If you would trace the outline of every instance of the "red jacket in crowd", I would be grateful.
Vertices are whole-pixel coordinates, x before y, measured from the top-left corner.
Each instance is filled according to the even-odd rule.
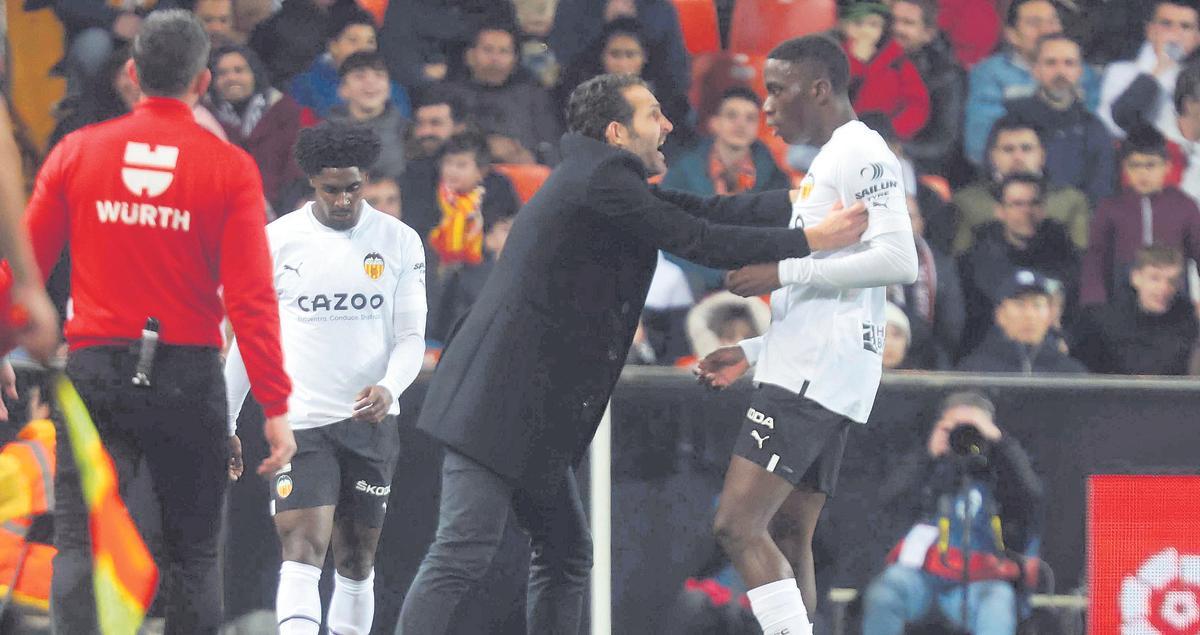
[[[64,329],[70,348],[122,344],[138,338],[148,316],[160,320],[160,339],[164,344],[220,347],[222,315],[229,314],[257,398],[268,417],[285,413],[291,386],[282,361],[278,308],[264,226],[264,197],[258,169],[249,155],[201,128],[184,101],[151,97],[138,104],[131,114],[85,128],[65,137],[52,151],[41,169],[28,207],[26,220],[39,270],[48,276],[66,243],[70,245],[73,312]]]
[[[962,67],[967,70],[983,59],[992,54],[999,40],[1001,29],[1001,20],[995,5],[989,0],[939,0],[938,26],[949,38],[957,60]]]
[[[914,65],[906,56],[897,42],[889,39],[869,62],[864,63],[853,56],[848,40],[843,40],[843,47],[850,61],[850,92],[855,112],[862,113],[872,111],[881,112],[889,117],[898,136],[907,141],[925,126],[930,113],[929,96],[925,85]]]

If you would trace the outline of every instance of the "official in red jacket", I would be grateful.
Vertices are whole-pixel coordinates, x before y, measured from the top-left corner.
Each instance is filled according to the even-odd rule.
[[[854,109],[858,113],[877,111],[888,116],[897,134],[904,140],[909,140],[926,125],[930,112],[930,101],[928,91],[919,73],[898,43],[887,36],[887,24],[891,14],[887,5],[871,0],[859,0],[841,8],[840,27],[843,33],[842,44],[850,63],[850,93]]]
[[[263,192],[258,170],[247,153],[217,138],[197,125],[191,109],[210,83],[208,38],[199,22],[187,11],[159,11],[147,17],[136,40],[128,72],[147,97],[130,114],[68,134],[53,150],[41,170],[27,212],[28,227],[40,271],[49,272],[66,242],[70,245],[73,312],[64,330],[71,351],[66,368],[87,405],[116,468],[122,496],[144,456],[162,506],[164,587],[167,591],[166,633],[217,634],[222,618],[217,542],[228,467],[241,456],[235,439],[227,438],[226,401],[220,356],[222,316],[227,313],[241,347],[255,395],[267,415],[266,434],[272,453],[258,471],[271,474],[288,462],[296,446],[285,415],[291,386],[282,364],[278,310],[264,228]],[[96,632],[89,546],[88,516],[66,434],[60,434],[55,530],[58,549],[52,591],[54,628],[59,634]],[[142,332],[151,317],[159,323],[157,346]]]

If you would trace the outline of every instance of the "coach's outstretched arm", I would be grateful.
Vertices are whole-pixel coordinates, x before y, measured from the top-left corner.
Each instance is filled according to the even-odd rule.
[[[655,186],[650,189],[658,198],[677,206],[690,215],[715,223],[742,226],[787,227],[792,217],[791,203],[798,194],[798,190],[781,190],[703,197],[680,191]]]
[[[645,185],[636,169],[621,162],[637,160],[630,157],[614,159],[599,167],[591,177],[586,195],[592,209],[612,221],[633,237],[643,240],[659,248],[705,266],[728,268],[806,256],[814,250],[834,249],[857,242],[866,225],[866,215],[860,206],[834,212],[820,225],[802,230],[798,229],[743,227],[714,224],[692,216],[678,207],[655,196]],[[787,196],[779,193],[780,205],[786,205]]]

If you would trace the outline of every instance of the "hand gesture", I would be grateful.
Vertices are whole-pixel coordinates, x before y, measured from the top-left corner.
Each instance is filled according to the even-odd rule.
[[[868,215],[866,205],[860,200],[847,208],[839,201],[834,203],[829,214],[818,224],[805,230],[810,249],[814,251],[825,251],[837,249],[857,243],[868,227]]]
[[[765,263],[761,264],[751,265],[727,273],[725,280],[726,287],[733,293],[742,297],[753,297],[763,295],[781,287],[778,263]]]
[[[21,313],[20,317],[23,323],[18,325],[16,331],[16,344],[30,353],[35,359],[44,364],[50,363],[58,347],[60,333],[58,315],[43,286],[39,284],[24,284],[15,286],[12,291],[14,308]]]
[[[736,345],[718,349],[701,360],[693,372],[697,375],[699,382],[712,389],[719,390],[726,388],[738,380],[750,367],[749,363],[742,348]]]
[[[390,392],[379,384],[362,389],[356,396],[356,401],[353,406],[353,419],[373,423],[380,423],[386,415],[394,400]]]
[[[260,465],[257,470],[257,474],[267,476],[272,475],[284,467],[294,455],[296,450],[296,445],[292,429],[285,414],[268,418],[264,425],[264,434],[270,449],[270,454]]]
[[[237,481],[243,473],[244,466],[242,458],[242,448],[240,440],[235,433],[228,438],[229,459],[228,464],[228,473],[230,481]]]

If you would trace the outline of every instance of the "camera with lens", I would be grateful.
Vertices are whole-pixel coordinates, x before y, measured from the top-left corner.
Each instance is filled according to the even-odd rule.
[[[976,426],[970,423],[960,421],[951,430],[949,434],[949,444],[952,455],[964,468],[973,471],[986,470],[989,463],[990,442],[984,438],[982,434]]]

